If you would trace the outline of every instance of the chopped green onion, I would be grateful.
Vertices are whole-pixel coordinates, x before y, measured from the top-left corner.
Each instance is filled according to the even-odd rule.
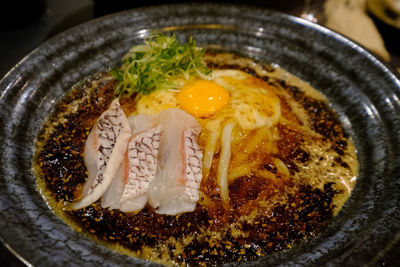
[[[123,57],[122,66],[112,70],[112,74],[118,82],[115,92],[119,97],[128,97],[135,93],[148,94],[160,88],[176,89],[176,85],[171,78],[182,76],[186,79],[193,75],[206,79],[211,75],[211,71],[204,62],[203,57],[205,50],[202,48],[196,47],[195,42],[191,36],[187,43],[182,44],[173,36],[168,36],[157,34],[145,40],[143,45],[133,46],[127,54]]]

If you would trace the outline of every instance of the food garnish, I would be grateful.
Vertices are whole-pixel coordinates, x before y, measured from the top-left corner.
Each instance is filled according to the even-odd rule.
[[[169,89],[175,89],[176,85],[173,81],[174,77],[182,76],[186,79],[194,75],[206,80],[211,73],[211,71],[206,65],[203,59],[204,49],[196,46],[195,40],[191,37],[187,43],[182,44],[176,39],[174,35],[168,36],[157,34],[145,40],[143,45],[133,46],[127,54],[123,57],[122,66],[111,71],[119,83],[115,89],[115,93],[120,97],[128,97],[135,93],[149,94],[155,90],[162,88]]]
[[[204,61],[213,68],[212,75],[207,76],[208,71],[200,57],[204,50],[196,48],[193,41],[181,46],[175,38],[156,35],[146,41],[145,45],[135,47],[125,56],[122,67],[113,71],[118,79],[110,79],[109,73],[101,73],[73,89],[58,104],[37,139],[35,165],[39,185],[54,210],[70,225],[122,253],[167,265],[194,266],[216,265],[252,261],[273,253],[291,248],[300,242],[318,235],[337,213],[350,195],[355,184],[358,167],[354,144],[324,96],[296,77],[280,68],[270,69],[251,60],[237,55],[211,52],[204,54]],[[163,67],[173,65],[164,52],[175,62],[178,56],[193,63],[190,70],[176,69],[164,72]],[[177,50],[189,57],[181,56]]]

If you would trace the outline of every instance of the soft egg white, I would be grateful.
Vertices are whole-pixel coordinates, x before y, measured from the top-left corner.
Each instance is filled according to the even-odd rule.
[[[216,121],[225,122],[231,120],[236,121],[239,126],[245,130],[253,130],[265,126],[269,127],[276,123],[280,116],[280,101],[277,95],[273,91],[269,89],[267,84],[240,70],[214,70],[212,75],[209,81],[223,87],[229,94],[229,100],[221,109],[210,115],[204,118],[198,118],[206,125],[212,121]],[[178,98],[180,88],[177,90],[160,89],[148,95],[138,95],[137,100],[137,109],[135,113],[140,114],[156,114],[165,109],[170,108],[181,107]],[[191,78],[187,83],[194,82]],[[182,83],[182,88],[187,84]],[[215,123],[209,126],[215,125],[219,125]],[[205,87],[204,90],[209,90]]]

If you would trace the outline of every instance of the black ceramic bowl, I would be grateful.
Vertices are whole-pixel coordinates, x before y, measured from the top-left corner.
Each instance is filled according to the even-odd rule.
[[[259,261],[245,264],[280,264],[285,265],[302,264],[311,265],[334,264],[357,265],[364,263],[373,265],[385,262],[398,262],[400,231],[400,79],[387,66],[355,43],[329,30],[298,18],[260,9],[235,6],[203,4],[184,4],[138,9],[119,13],[89,22],[57,36],[44,44],[25,58],[0,81],[0,236],[5,245],[12,249],[15,254],[33,265],[44,266],[98,265],[107,266],[141,264],[149,264],[142,260],[118,254],[84,237],[70,228],[53,214],[37,190],[31,166],[35,138],[43,122],[58,100],[78,81],[96,72],[118,64],[122,56],[131,45],[139,43],[154,29],[175,33],[180,38],[185,39],[192,35],[200,46],[212,45],[262,61],[276,63],[309,83],[328,97],[356,144],[360,169],[357,185],[351,197],[341,212],[320,235],[290,250],[266,256]]]

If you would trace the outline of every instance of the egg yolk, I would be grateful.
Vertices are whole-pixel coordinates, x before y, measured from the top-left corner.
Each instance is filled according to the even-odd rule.
[[[180,107],[189,113],[197,117],[205,117],[215,113],[224,107],[228,102],[230,97],[228,92],[221,86],[211,81],[203,80],[196,80],[196,81],[186,84],[180,91],[178,95],[178,99]]]

